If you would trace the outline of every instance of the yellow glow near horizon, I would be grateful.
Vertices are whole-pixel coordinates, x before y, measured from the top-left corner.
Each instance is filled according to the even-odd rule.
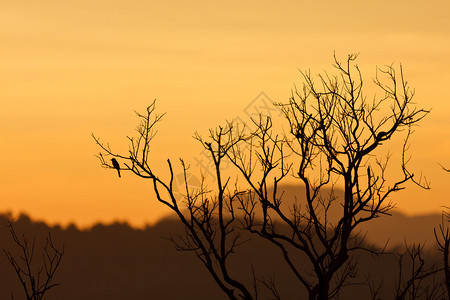
[[[26,212],[35,218],[67,224],[72,221],[84,226],[96,221],[126,220],[136,225],[154,222],[169,211],[152,199],[151,185],[128,174],[119,180],[115,173],[102,169],[94,155],[99,151],[90,136],[92,131],[119,149],[126,149],[126,136],[132,134],[137,122],[132,110],[143,110],[153,99],[158,98],[158,111],[168,113],[160,126],[153,153],[155,162],[163,169],[167,157],[183,157],[193,165],[200,148],[191,137],[195,131],[204,132],[227,119],[242,115],[244,109],[262,90],[274,101],[287,101],[294,84],[301,84],[298,68],[316,73],[331,69],[333,50],[343,59],[348,53],[360,52],[358,61],[366,78],[374,75],[375,67],[395,62],[403,64],[406,78],[416,91],[416,101],[420,107],[432,108],[432,112],[416,130],[411,149],[413,154],[412,166],[426,175],[432,182],[432,191],[423,191],[413,186],[394,196],[399,209],[409,214],[438,212],[449,200],[448,184],[450,176],[442,171],[437,162],[450,167],[450,107],[447,90],[450,76],[450,20],[447,15],[450,5],[448,1],[385,1],[367,3],[359,1],[324,2],[290,1],[279,3],[268,1],[189,2],[177,1],[11,1],[3,1],[0,13],[0,102],[1,147],[0,166],[0,211]]]

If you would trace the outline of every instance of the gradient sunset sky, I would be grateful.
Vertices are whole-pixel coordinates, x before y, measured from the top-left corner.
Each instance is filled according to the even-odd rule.
[[[93,0],[40,1],[4,0],[0,6],[0,146],[0,211],[25,212],[37,219],[66,224],[73,221],[83,226],[99,221],[127,220],[136,226],[154,222],[169,211],[152,199],[151,184],[126,173],[119,179],[114,171],[101,168],[95,155],[99,150],[90,136],[92,131],[120,151],[127,150],[126,135],[132,135],[137,123],[133,110],[141,111],[156,98],[159,111],[167,113],[154,144],[153,161],[163,167],[166,159],[182,157],[193,165],[201,150],[192,136],[195,131],[203,132],[230,119],[242,116],[246,107],[262,92],[275,102],[287,101],[294,85],[301,82],[299,70],[310,69],[313,74],[331,69],[333,51],[344,60],[349,53],[360,52],[358,62],[366,79],[375,76],[375,67],[393,63],[402,63],[407,81],[416,91],[416,104],[433,110],[417,129],[411,145],[412,166],[418,173],[423,172],[431,182],[432,189],[426,192],[412,185],[394,197],[398,210],[410,214],[438,213],[442,206],[450,204],[450,175],[443,172],[438,163],[450,166],[450,1],[391,1],[180,1]]]

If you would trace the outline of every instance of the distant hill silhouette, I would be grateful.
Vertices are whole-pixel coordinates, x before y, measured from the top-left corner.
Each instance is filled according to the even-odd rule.
[[[96,300],[131,299],[226,299],[197,258],[192,253],[177,252],[171,242],[162,238],[178,232],[183,232],[177,221],[172,219],[163,219],[155,225],[141,230],[132,228],[124,223],[116,223],[109,225],[96,225],[88,230],[80,231],[74,225],[64,229],[58,226],[50,227],[44,223],[31,221],[28,216],[22,215],[16,220],[16,231],[38,239],[44,238],[50,230],[56,244],[65,243],[65,254],[55,279],[62,284],[49,291],[45,298],[49,300],[74,299]],[[297,299],[304,294],[299,284],[293,279],[279,255],[279,251],[266,242],[259,239],[255,239],[238,249],[238,253],[233,259],[232,273],[250,282],[252,262],[257,276],[269,278],[275,273],[282,299]],[[392,217],[382,217],[364,229],[369,231],[368,240],[378,243],[384,244],[386,238],[391,237],[392,241],[402,243],[404,235],[408,241],[420,241],[427,240],[430,246],[434,245],[432,228],[440,223],[440,215],[433,215],[422,217],[408,217],[396,212]],[[390,296],[397,272],[395,260],[392,256],[373,257],[367,254],[361,254],[359,261],[360,274],[371,274],[372,278],[382,278]],[[3,254],[0,254],[0,299],[9,299],[12,291],[15,295],[15,299],[23,299],[23,293],[14,272]],[[369,299],[368,288],[362,285],[356,285],[344,289],[341,299]],[[0,218],[0,242],[2,248],[14,249],[6,225],[10,215],[4,213]],[[298,262],[310,267],[306,262],[299,258]]]
[[[433,214],[409,217],[394,209],[389,212],[393,216],[381,216],[363,224],[359,229],[363,235],[367,232],[367,238],[369,242],[382,246],[389,240],[389,246],[393,246],[403,245],[405,240],[408,242],[426,242],[426,246],[433,247],[435,243],[433,232],[433,228],[437,226],[441,221],[441,216],[438,214]],[[298,185],[284,185],[279,187],[279,194],[284,193],[283,198],[283,202],[286,207],[292,204],[293,199],[297,199],[300,203],[304,203],[305,199],[305,190],[304,186]],[[342,216],[342,207],[339,201],[335,201],[330,208],[329,216],[335,219]],[[344,192],[338,188],[334,188],[334,193],[339,199],[343,199]],[[321,193],[325,198],[329,195],[330,190],[323,186]]]

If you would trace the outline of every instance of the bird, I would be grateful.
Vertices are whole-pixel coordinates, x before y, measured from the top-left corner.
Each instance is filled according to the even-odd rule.
[[[120,166],[118,162],[115,158],[112,158],[111,161],[113,166],[118,172],[119,179],[121,177],[120,172]]]
[[[379,142],[380,141],[385,137],[387,133],[383,131],[379,132],[376,138]]]

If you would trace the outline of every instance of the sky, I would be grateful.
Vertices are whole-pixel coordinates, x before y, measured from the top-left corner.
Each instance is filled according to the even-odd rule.
[[[312,74],[331,69],[333,53],[344,59],[350,53],[359,53],[358,63],[368,80],[375,75],[375,67],[401,63],[407,80],[416,92],[416,104],[433,110],[415,131],[411,146],[413,168],[427,176],[432,188],[427,192],[412,185],[394,197],[398,210],[410,215],[435,213],[450,202],[449,175],[443,172],[438,163],[450,167],[450,97],[447,90],[450,80],[450,1],[445,1],[234,1],[142,1],[133,0],[85,1],[79,0],[45,1],[3,0],[0,9],[0,211],[24,212],[37,219],[64,224],[74,222],[80,226],[88,226],[95,222],[127,221],[136,226],[153,223],[170,212],[153,198],[150,183],[126,173],[119,179],[113,170],[102,169],[95,155],[99,150],[90,135],[94,133],[119,151],[127,151],[126,135],[132,135],[137,123],[134,111],[142,111],[156,98],[158,111],[166,113],[155,140],[152,158],[155,165],[163,168],[167,158],[184,158],[195,170],[200,168],[195,162],[202,158],[200,145],[191,137],[197,131],[204,133],[228,119],[244,117],[255,101],[287,101],[294,86],[301,84],[300,70],[311,70]]]

